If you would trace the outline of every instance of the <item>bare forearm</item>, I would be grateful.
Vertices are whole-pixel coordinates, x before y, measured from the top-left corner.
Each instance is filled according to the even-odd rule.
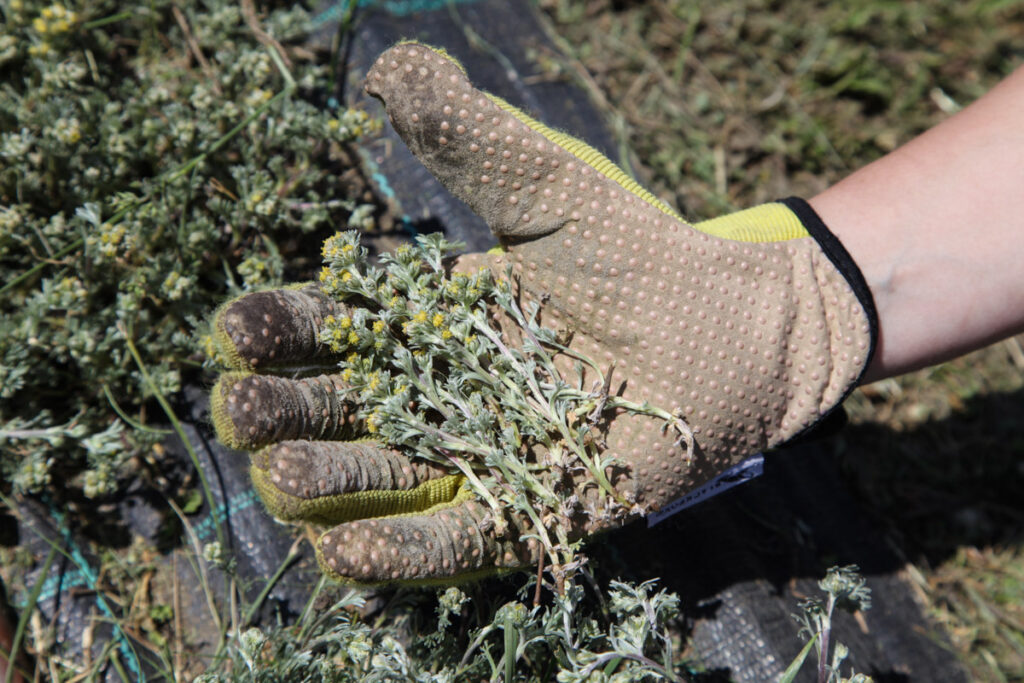
[[[1022,67],[977,102],[894,152],[869,165],[809,201],[859,264],[874,297],[879,314],[880,336],[878,350],[865,380],[871,381],[939,362],[1024,329],[1024,71]]]

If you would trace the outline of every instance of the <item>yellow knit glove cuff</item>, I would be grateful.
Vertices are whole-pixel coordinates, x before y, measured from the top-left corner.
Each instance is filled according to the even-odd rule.
[[[785,204],[773,202],[698,223],[693,226],[696,230],[724,239],[739,241],[761,243],[784,241],[810,236],[808,232],[799,218]]]

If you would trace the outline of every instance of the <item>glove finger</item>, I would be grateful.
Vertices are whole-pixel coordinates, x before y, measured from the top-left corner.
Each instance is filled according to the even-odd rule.
[[[422,460],[413,460],[401,452],[367,441],[286,441],[265,448],[253,455],[251,473],[253,483],[268,509],[274,516],[287,521],[308,521],[327,526],[364,518],[419,512],[454,500],[464,477],[449,474],[442,466]]]
[[[498,537],[489,509],[477,501],[469,490],[463,487],[453,502],[437,506],[426,513],[359,520],[339,525],[322,535],[317,544],[316,551],[323,571],[334,580],[362,585],[376,585],[395,583],[419,585],[448,584],[477,579],[527,566],[534,560],[536,541],[520,541],[515,535]]]
[[[319,342],[319,332],[326,316],[338,315],[343,306],[324,295],[314,283],[297,287],[249,293],[228,302],[219,308],[214,317],[214,343],[221,360],[231,369],[246,370],[297,370],[328,367],[334,364],[329,348]]]
[[[238,372],[229,372],[221,375],[211,393],[211,412],[218,439],[230,448],[251,451],[275,442],[298,439],[337,440],[354,437],[358,428],[356,407],[345,395],[346,385],[337,374],[296,379],[267,375],[263,376]]]
[[[462,66],[443,52],[415,43],[400,43],[382,54],[367,75],[366,92],[382,100],[393,127],[421,162],[450,190],[486,220],[494,233],[503,238],[535,237],[553,232],[569,222],[581,222],[583,212],[591,216],[623,201],[637,205],[636,199],[679,221],[683,220],[670,208],[638,185],[608,159],[581,141],[547,127],[497,97],[473,88]]]

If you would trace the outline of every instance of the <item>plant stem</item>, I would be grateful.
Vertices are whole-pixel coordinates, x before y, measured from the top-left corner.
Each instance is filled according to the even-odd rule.
[[[119,322],[117,328],[121,335],[142,376],[144,381],[153,393],[189,455],[198,475],[217,535],[218,541],[223,547],[227,547],[226,537],[219,516],[216,502],[204,470],[196,453],[173,409],[152,378],[131,337],[131,333],[123,323]]]
[[[821,631],[820,645],[818,667],[818,683],[826,683],[827,679],[827,671],[829,655],[831,624],[832,615],[835,604],[835,594],[829,594],[828,603],[826,613]]]

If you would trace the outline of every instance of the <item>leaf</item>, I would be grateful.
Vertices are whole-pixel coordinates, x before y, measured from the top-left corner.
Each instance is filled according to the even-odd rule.
[[[603,672],[605,676],[610,677],[615,671],[618,667],[622,661],[622,657],[616,657],[608,662],[604,668]]]
[[[504,682],[511,683],[514,679],[515,666],[520,638],[520,633],[513,620],[514,612],[510,609],[505,612],[503,622],[501,626],[503,630],[504,650],[503,660],[504,668]]]
[[[194,489],[190,491],[187,499],[181,507],[183,512],[187,515],[195,514],[201,507],[203,503],[203,497],[201,491],[198,489]]]
[[[807,657],[811,649],[817,641],[819,634],[816,633],[807,643],[801,651],[789,666],[778,679],[779,683],[792,683]]]

